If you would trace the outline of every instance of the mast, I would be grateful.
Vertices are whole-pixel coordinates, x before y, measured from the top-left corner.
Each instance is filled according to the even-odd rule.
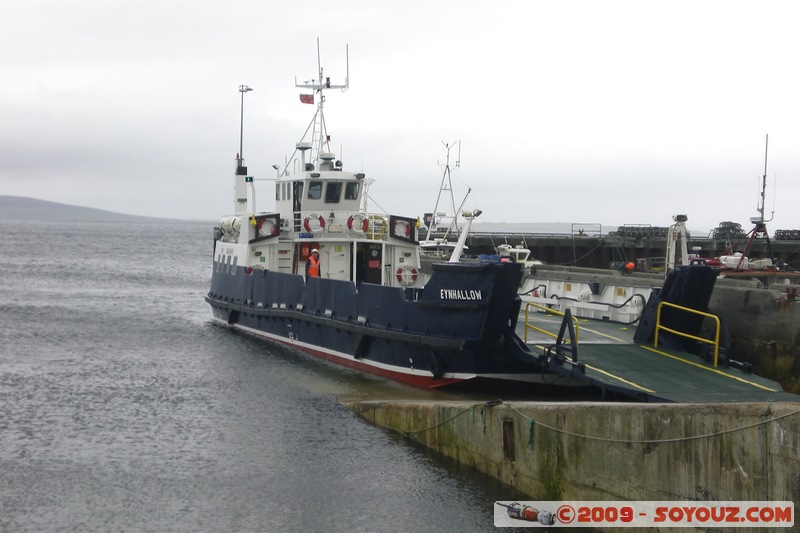
[[[451,231],[458,233],[459,229],[457,224],[458,214],[465,202],[466,197],[457,210],[455,203],[455,198],[453,192],[450,162],[450,151],[456,144],[459,149],[458,159],[456,159],[454,168],[460,168],[460,141],[450,144],[442,142],[446,149],[446,161],[434,209],[430,218],[430,222],[426,224],[428,230],[423,244],[434,242],[431,236],[436,226],[437,216],[441,221],[450,220],[444,236],[445,240]],[[449,215],[447,211],[439,212],[440,204],[448,200],[447,198],[443,199],[443,193],[449,196],[449,207],[451,215]]]
[[[339,89],[345,92],[349,87],[349,45],[346,45],[346,65],[347,70],[344,84],[332,84],[330,77],[326,77],[321,66],[319,41],[317,37],[318,67],[318,79],[307,80],[300,83],[295,79],[296,87],[312,91],[312,95],[301,94],[300,98],[303,103],[315,103],[317,108],[313,118],[303,136],[304,140],[311,130],[311,147],[310,162],[318,168],[321,155],[330,153],[330,135],[328,135],[324,117],[324,106],[325,98],[323,91],[329,89]]]
[[[768,140],[768,134],[766,134],[765,151],[765,167],[761,185],[760,194],[757,209],[759,216],[749,219],[754,226],[749,235],[749,239],[741,258],[737,264],[736,270],[742,270],[744,261],[748,253],[754,239],[758,236],[762,236],[766,239],[767,247],[771,264],[774,265],[775,261],[766,225],[766,223],[772,220],[774,214],[774,210],[769,220],[765,220],[765,194],[767,178]]]
[[[765,149],[765,158],[764,173],[762,179],[759,201],[757,209],[760,215],[758,219],[751,219],[751,222],[763,224],[772,220],[773,211],[770,220],[765,220],[765,193],[767,182],[767,172],[768,150],[768,134],[766,134]]]
[[[252,177],[247,176],[247,168],[244,164],[243,151],[243,119],[244,93],[254,90],[246,85],[239,85],[239,91],[241,95],[240,124],[240,136],[239,151],[236,157],[237,163],[234,180],[234,213],[240,215],[247,212],[247,189],[246,185],[249,181],[253,194],[253,212],[255,209],[255,193],[252,184]]]

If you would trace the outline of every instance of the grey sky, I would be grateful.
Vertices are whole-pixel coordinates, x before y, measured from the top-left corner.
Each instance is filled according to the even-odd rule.
[[[325,114],[333,145],[349,170],[362,170],[377,181],[370,190],[378,205],[394,214],[419,215],[433,208],[445,153],[442,142],[462,141],[461,168],[454,174],[457,188],[474,190],[470,206],[482,208],[484,222],[564,222],[669,225],[673,213],[688,213],[690,228],[709,229],[726,219],[748,226],[755,215],[764,160],[764,137],[769,133],[767,212],[776,211],[770,230],[800,228],[800,98],[798,8],[793,1],[452,1],[224,1],[53,1],[5,2],[0,25],[0,192],[142,215],[211,219],[231,210],[232,180],[239,140],[239,84],[255,88],[245,96],[244,155],[251,174],[263,179],[275,175],[270,165],[284,161],[311,119],[312,106],[301,104],[293,81],[317,76],[316,37],[320,39],[324,72],[339,83],[345,76],[345,44],[350,46],[350,91],[329,93]],[[263,184],[259,209],[272,209],[270,186]]]

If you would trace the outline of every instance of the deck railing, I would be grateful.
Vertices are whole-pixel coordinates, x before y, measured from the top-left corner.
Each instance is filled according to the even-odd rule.
[[[654,340],[654,347],[658,347],[658,341],[659,331],[663,330],[673,334],[705,343],[710,344],[714,346],[714,367],[718,367],[719,346],[721,326],[720,320],[716,315],[681,306],[668,302],[660,302],[657,311]],[[671,307],[676,309],[705,317],[713,318],[716,326],[715,331],[715,339],[711,340],[675,330],[661,325],[661,312],[663,306]]]
[[[528,329],[533,329],[539,332],[554,338],[558,338],[558,335],[534,325],[529,322],[529,312],[530,308],[537,308],[556,315],[565,316],[565,312],[558,311],[544,305],[531,302],[527,302],[525,309],[525,321],[524,340],[527,345],[528,339]],[[577,345],[579,333],[579,325],[577,317],[571,316],[575,326],[575,340]]]

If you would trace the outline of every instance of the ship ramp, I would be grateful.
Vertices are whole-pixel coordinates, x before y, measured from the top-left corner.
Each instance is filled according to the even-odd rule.
[[[594,320],[572,316],[570,312],[563,313],[529,304],[523,306],[517,330],[528,346],[536,354],[547,358],[555,383],[565,378],[599,388],[604,396],[621,396],[635,401],[679,403],[792,402],[800,402],[800,396],[785,392],[777,382],[754,374],[748,364],[739,364],[717,353],[716,364],[713,347],[701,356],[667,344],[665,335],[656,343],[638,343],[634,341],[636,325]]]

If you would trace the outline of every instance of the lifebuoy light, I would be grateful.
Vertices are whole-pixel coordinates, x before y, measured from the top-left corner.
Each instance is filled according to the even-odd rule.
[[[304,223],[304,228],[309,232],[314,233],[318,233],[324,230],[325,226],[325,221],[323,217],[315,213],[312,213],[305,218]],[[315,218],[317,221],[316,226],[312,228],[311,223]]]
[[[367,217],[360,213],[358,213],[349,217],[347,223],[348,230],[352,231],[356,233],[363,234],[367,232],[369,227],[369,222]]]
[[[418,276],[418,272],[416,268],[408,265],[404,265],[397,269],[397,279],[402,285],[406,286],[413,285],[416,281]]]

